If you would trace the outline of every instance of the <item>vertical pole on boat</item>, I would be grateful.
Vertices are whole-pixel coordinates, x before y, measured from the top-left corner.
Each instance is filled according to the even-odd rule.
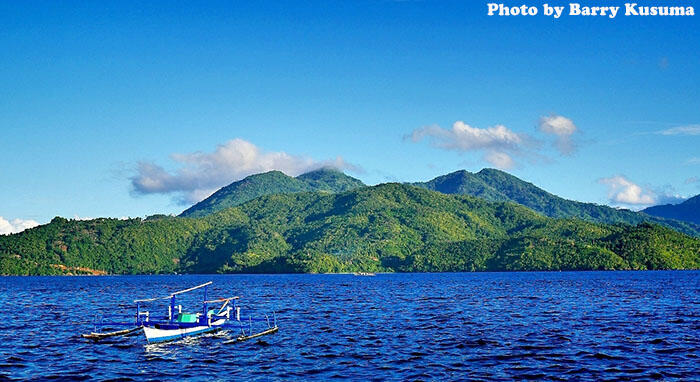
[[[171,323],[173,319],[173,315],[175,304],[175,295],[172,295],[171,298],[169,310],[169,320]]]
[[[139,325],[140,313],[140,304],[138,301],[136,304],[136,323],[137,327]]]
[[[204,289],[203,311],[203,322],[208,322],[208,316],[207,318],[208,313],[207,304],[207,292],[208,286],[205,286]]]

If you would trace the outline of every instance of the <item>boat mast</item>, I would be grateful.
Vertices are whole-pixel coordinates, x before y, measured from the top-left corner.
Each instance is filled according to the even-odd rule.
[[[208,323],[207,299],[208,285],[207,287],[208,284],[204,286],[204,292],[203,307],[203,311],[202,318],[203,316],[202,322],[204,323]]]

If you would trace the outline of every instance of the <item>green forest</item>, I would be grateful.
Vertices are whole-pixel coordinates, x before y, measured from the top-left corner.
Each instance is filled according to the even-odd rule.
[[[491,201],[510,201],[527,207],[546,216],[557,218],[576,218],[588,221],[611,224],[623,223],[636,225],[645,222],[663,225],[700,238],[700,226],[693,219],[688,219],[685,215],[673,216],[657,215],[645,213],[653,209],[647,209],[640,213],[625,209],[618,209],[603,205],[568,200],[552,194],[532,184],[500,170],[486,168],[476,173],[472,173],[463,170],[440,176],[427,182],[414,183],[413,185],[448,194],[465,194]],[[690,204],[691,200],[683,204]]]
[[[242,273],[412,272],[554,270],[700,269],[700,239],[658,224],[643,222],[635,225],[622,223],[608,224],[573,218],[552,218],[510,201],[489,201],[464,194],[446,194],[411,185],[390,183],[337,193],[318,191],[265,195],[198,217],[153,216],[145,219],[117,219],[69,220],[57,217],[48,224],[0,238],[0,271],[7,275],[65,274]]]
[[[185,210],[180,216],[187,217],[202,217],[227,208],[239,205],[263,195],[318,191],[332,193],[342,192],[364,187],[364,183],[337,170],[327,168],[323,168],[295,177],[291,177],[279,171],[272,171],[264,173],[251,175],[239,181],[234,182],[220,189],[209,197]]]

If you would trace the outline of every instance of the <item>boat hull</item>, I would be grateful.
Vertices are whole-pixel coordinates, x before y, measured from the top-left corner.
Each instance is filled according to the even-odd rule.
[[[227,321],[224,319],[211,322],[211,326],[204,325],[172,329],[165,329],[148,326],[143,326],[144,333],[148,342],[151,343],[171,341],[180,339],[186,337],[212,332],[217,330]]]

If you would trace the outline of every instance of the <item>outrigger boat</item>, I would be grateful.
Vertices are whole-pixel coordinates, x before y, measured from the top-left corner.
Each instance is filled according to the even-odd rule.
[[[113,316],[103,316],[94,320],[95,330],[91,333],[81,335],[84,338],[96,341],[111,337],[131,335],[142,330],[149,343],[169,341],[200,334],[226,329],[239,329],[241,334],[226,343],[241,341],[273,333],[278,330],[275,314],[267,315],[263,318],[257,318],[249,317],[241,321],[240,308],[237,304],[238,296],[211,300],[207,300],[207,287],[213,283],[211,281],[204,284],[172,293],[164,297],[134,300],[136,307],[136,312],[132,321],[124,321],[114,320]],[[202,309],[200,313],[182,313],[182,306],[175,304],[177,295],[204,288],[204,297],[202,301]],[[143,303],[170,299],[167,316],[151,316],[150,312],[141,309]],[[254,322],[261,322],[265,325],[261,331],[254,332]],[[210,309],[210,304],[223,303],[219,308]],[[101,330],[107,328],[126,328],[107,332]]]

